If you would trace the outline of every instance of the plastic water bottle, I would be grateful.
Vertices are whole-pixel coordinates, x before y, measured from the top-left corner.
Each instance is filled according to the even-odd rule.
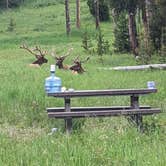
[[[148,89],[154,89],[155,87],[155,82],[153,81],[148,81],[147,84]]]
[[[50,70],[50,74],[51,74],[49,78],[48,76],[45,80],[45,92],[48,93],[54,93],[61,92],[61,83],[62,85],[61,80],[60,78],[55,76],[55,65],[51,65]]]

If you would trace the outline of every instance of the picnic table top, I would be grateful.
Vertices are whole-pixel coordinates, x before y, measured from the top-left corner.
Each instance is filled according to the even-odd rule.
[[[117,96],[124,95],[142,95],[146,94],[153,93],[157,92],[157,89],[150,89],[145,88],[141,89],[113,89],[97,90],[77,90],[61,92],[54,93],[50,93],[46,94],[49,96],[58,97],[68,98],[73,97],[78,97],[95,96],[112,96],[119,95]]]

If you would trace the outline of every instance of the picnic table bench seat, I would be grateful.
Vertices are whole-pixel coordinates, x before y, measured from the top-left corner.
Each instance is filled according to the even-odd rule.
[[[68,117],[73,118],[89,117],[93,117],[108,116],[120,116],[125,115],[123,116],[134,115],[140,114],[143,115],[149,115],[153,114],[160,113],[160,109],[156,108],[150,108],[146,109],[148,108],[144,109],[129,109],[113,110],[106,110],[90,111],[84,111],[86,110],[80,111],[64,112],[48,112],[48,117],[51,118],[70,118]]]

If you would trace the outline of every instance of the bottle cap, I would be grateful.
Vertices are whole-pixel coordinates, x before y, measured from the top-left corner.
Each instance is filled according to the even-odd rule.
[[[50,71],[53,71],[54,73],[55,69],[55,65],[51,65],[50,67]]]

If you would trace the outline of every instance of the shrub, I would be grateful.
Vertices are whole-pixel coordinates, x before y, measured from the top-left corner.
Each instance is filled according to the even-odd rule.
[[[139,39],[139,62],[142,64],[149,64],[151,60],[152,55],[154,51],[154,48],[151,41],[150,37],[146,38],[145,35],[145,34],[143,31],[141,34],[140,32]]]
[[[92,46],[91,39],[88,33],[86,32],[84,32],[82,36],[82,46],[86,51],[90,51],[90,50]]]
[[[110,53],[110,45],[108,41],[104,39],[104,36],[101,30],[99,29],[96,35],[96,38],[92,38],[92,36],[91,36],[86,32],[85,31],[82,37],[82,46],[87,52],[88,50],[88,53],[93,55],[96,54],[100,57],[100,58],[102,62],[102,57],[105,53],[106,54]]]
[[[12,30],[13,32],[16,26],[16,24],[13,18],[10,18],[9,24],[7,30],[8,31],[12,32]]]
[[[96,49],[97,54],[101,57],[100,58],[102,62],[102,56],[105,54],[109,53],[109,49],[110,45],[108,41],[104,39],[104,35],[102,33],[100,29],[99,30],[97,36],[97,51]]]
[[[126,15],[126,13],[124,12],[122,13],[117,16],[115,16],[116,24],[114,30],[114,35],[115,39],[114,43],[115,51],[120,52],[126,52],[130,51],[129,33],[128,30],[128,21]]]

